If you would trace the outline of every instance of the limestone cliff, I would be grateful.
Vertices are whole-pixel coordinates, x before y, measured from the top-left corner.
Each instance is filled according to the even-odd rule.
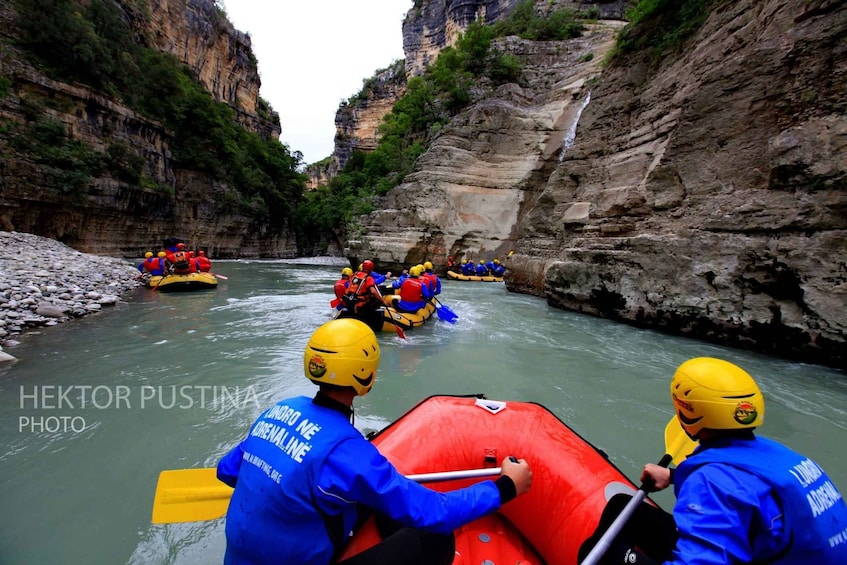
[[[402,23],[405,60],[397,62],[387,69],[381,70],[368,80],[360,93],[343,102],[336,114],[336,133],[334,150],[329,160],[309,165],[306,171],[309,177],[307,188],[313,188],[325,184],[341,170],[354,150],[372,151],[378,141],[378,128],[381,121],[404,92],[406,79],[422,74],[428,64],[435,60],[443,48],[454,45],[458,37],[473,22],[479,20],[492,23],[509,15],[520,0],[441,0],[428,2],[417,1]],[[536,8],[543,12],[564,8],[579,10],[595,9],[602,18],[622,18],[627,0],[572,1],[554,0]]]
[[[378,129],[382,121],[405,91],[406,79],[403,60],[395,62],[387,68],[379,70],[371,77],[365,81],[361,91],[342,103],[335,116],[336,131],[333,154],[329,158],[309,166],[306,171],[309,176],[307,188],[313,188],[325,184],[341,170],[354,151],[372,151],[376,148],[379,138]]]
[[[443,48],[454,45],[459,35],[464,32],[471,23],[478,21],[488,24],[493,23],[508,16],[521,0],[416,0],[403,22],[403,41],[407,77],[420,76],[428,65],[435,60]],[[581,10],[595,9],[602,19],[622,19],[627,0],[592,0],[576,1],[553,0],[536,5],[536,10],[547,12],[562,8]]]
[[[508,261],[507,284],[510,290],[540,295],[556,306],[741,347],[843,367],[847,366],[847,190],[847,40],[847,5],[839,1],[725,0],[714,2],[710,17],[683,49],[656,61],[646,52],[620,57],[604,70],[598,64],[613,37],[601,24],[582,40],[535,45],[511,38],[501,45],[524,60],[527,88],[516,87],[476,103],[449,126],[420,159],[416,171],[386,197],[382,210],[368,217],[366,236],[350,244],[351,255],[370,255],[386,266],[429,258],[442,265],[446,255],[492,258],[516,250]]]
[[[293,237],[284,230],[269,230],[248,214],[233,210],[232,189],[219,179],[176,167],[172,154],[173,133],[158,123],[137,114],[106,94],[80,84],[68,84],[47,78],[41,70],[29,63],[16,46],[16,15],[13,2],[0,4],[0,76],[11,85],[0,99],[0,117],[6,126],[0,132],[0,149],[4,156],[0,168],[0,227],[54,238],[85,252],[137,256],[167,236],[183,237],[193,245],[205,246],[214,256],[290,256],[296,253]],[[149,4],[126,0],[115,3],[137,33],[190,66],[215,99],[233,106],[242,125],[267,137],[280,136],[279,116],[269,111],[259,97],[259,78],[249,36],[235,30],[211,0],[150,0]],[[141,187],[110,175],[95,177],[80,193],[70,192],[62,180],[10,147],[15,143],[15,129],[32,120],[34,113],[62,123],[74,142],[82,142],[88,151],[102,152],[123,147],[126,159],[141,159],[148,184]]]

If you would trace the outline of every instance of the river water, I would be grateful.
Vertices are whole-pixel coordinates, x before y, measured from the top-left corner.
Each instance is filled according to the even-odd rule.
[[[224,549],[223,520],[171,525],[150,525],[155,480],[161,470],[210,466],[243,436],[258,413],[281,397],[314,392],[315,388],[302,375],[302,351],[313,329],[329,319],[333,284],[341,267],[290,262],[246,262],[216,262],[216,272],[227,277],[214,291],[168,294],[140,288],[114,309],[26,336],[11,352],[20,361],[0,367],[0,563],[7,565],[41,563],[86,564],[220,563]],[[356,401],[356,426],[365,431],[381,429],[428,395],[485,393],[491,399],[535,401],[547,407],[600,449],[634,481],[643,463],[658,459],[664,451],[663,430],[672,413],[667,386],[675,366],[694,356],[718,356],[739,364],[756,377],[768,401],[767,422],[760,432],[807,454],[821,464],[844,493],[847,489],[847,377],[826,367],[788,362],[552,309],[542,299],[508,293],[502,283],[443,282],[441,301],[460,317],[453,325],[433,317],[424,327],[408,330],[406,342],[392,332],[379,335],[383,355],[376,385],[369,395]],[[670,510],[673,495],[662,492],[655,500]]]

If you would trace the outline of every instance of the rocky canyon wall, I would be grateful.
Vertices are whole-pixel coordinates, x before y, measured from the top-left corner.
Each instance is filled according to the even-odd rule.
[[[176,236],[208,249],[214,256],[293,256],[297,251],[292,235],[265,227],[232,205],[233,189],[208,176],[174,168],[170,147],[174,136],[159,123],[146,119],[100,92],[78,84],[68,84],[50,79],[29,63],[15,45],[16,16],[11,2],[0,5],[0,42],[5,55],[0,60],[0,74],[12,82],[8,94],[0,100],[0,118],[12,125],[7,132],[26,122],[33,107],[63,124],[72,137],[98,152],[116,144],[129,148],[144,161],[144,174],[156,186],[146,187],[128,184],[112,177],[96,177],[82,192],[70,192],[54,175],[9,148],[13,138],[0,134],[0,148],[4,155],[0,168],[0,227],[55,238],[82,251],[112,255],[136,256],[160,244],[163,237]],[[259,76],[248,36],[234,29],[211,0],[151,0],[149,14],[140,12],[136,2],[117,3],[139,33],[192,68],[214,98],[235,108],[240,122],[247,128],[269,137],[280,136],[278,115],[260,116]]]
[[[350,242],[351,255],[369,255],[388,266],[428,259],[442,264],[447,255],[491,258],[511,250],[506,281],[510,290],[543,296],[554,306],[726,344],[841,367],[847,366],[847,99],[847,5],[838,1],[727,0],[715,2],[706,23],[679,51],[657,59],[648,51],[617,57],[604,69],[597,62],[611,45],[612,34],[598,26],[585,38],[571,42],[530,45],[512,37],[501,45],[524,60],[528,87],[514,86],[478,102],[445,129],[404,184],[389,192],[382,209],[367,218],[365,236]],[[581,110],[572,145],[563,143]]]

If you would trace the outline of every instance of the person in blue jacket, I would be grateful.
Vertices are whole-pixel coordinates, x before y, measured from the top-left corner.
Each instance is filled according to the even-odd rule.
[[[426,307],[428,300],[433,296],[430,288],[421,277],[421,265],[416,265],[410,268],[410,277],[406,279],[400,289],[400,298],[397,304],[397,309],[404,312],[408,312],[412,313]]]
[[[650,565],[655,563],[708,565],[745,564],[835,565],[847,563],[847,505],[831,480],[817,463],[775,441],[754,436],[754,429],[764,423],[765,403],[759,387],[748,373],[736,365],[720,359],[701,357],[689,360],[679,366],[671,382],[671,395],[680,425],[691,438],[700,442],[698,448],[673,470],[653,464],[645,465],[641,479],[661,490],[673,483],[677,498],[672,517],[652,506],[641,504],[599,563],[604,564]],[[619,495],[610,499],[597,531],[580,549],[580,562],[628,500],[628,495]]]
[[[373,331],[359,319],[343,318],[324,323],[312,335],[305,349],[303,366],[306,377],[320,388],[314,398],[302,396],[285,399],[265,411],[251,427],[246,437],[218,462],[217,477],[234,489],[227,513],[225,564],[272,564],[327,565],[337,558],[355,525],[366,510],[387,519],[381,523],[394,525],[380,544],[342,562],[349,565],[385,563],[400,564],[450,564],[454,557],[453,529],[489,513],[531,488],[532,474],[525,460],[503,459],[501,477],[440,494],[403,476],[352,424],[354,398],[368,394],[375,382],[380,356],[379,344]]]
[[[461,267],[461,272],[463,275],[470,276],[475,275],[475,271],[474,264],[472,260],[463,260]]]
[[[499,260],[499,259],[495,258],[492,263],[494,265],[490,268],[491,274],[497,277],[503,277],[505,273],[505,268]]]
[[[395,290],[400,289],[404,281],[410,277],[409,269],[402,269],[400,276],[392,281],[392,288]]]
[[[488,269],[485,264],[484,260],[480,260],[476,266],[475,269],[475,275],[480,276],[487,276],[488,274]]]

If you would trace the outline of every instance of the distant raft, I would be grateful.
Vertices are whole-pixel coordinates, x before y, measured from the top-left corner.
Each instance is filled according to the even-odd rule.
[[[217,288],[218,282],[216,278],[213,274],[206,272],[198,272],[187,274],[169,274],[164,276],[154,276],[150,277],[147,283],[148,287],[159,292],[182,292],[203,290],[207,290]]]
[[[466,281],[487,282],[503,282],[503,277],[500,277],[488,275],[483,276],[473,275],[466,275],[452,271],[448,270],[447,274],[448,278],[456,280]]]

